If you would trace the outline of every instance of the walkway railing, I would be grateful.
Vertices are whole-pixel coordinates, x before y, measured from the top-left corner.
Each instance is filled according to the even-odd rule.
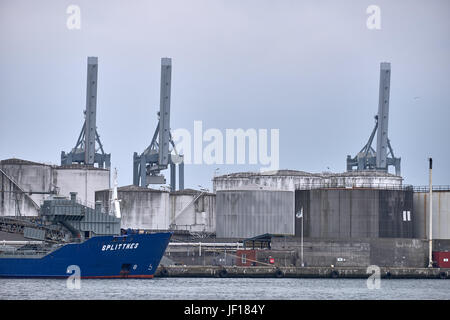
[[[295,187],[296,190],[302,190],[325,189],[370,189],[389,190],[412,191],[414,190],[414,186],[410,185],[382,184],[380,183],[319,183],[315,184],[315,183],[310,184],[306,183],[304,184],[296,184]]]
[[[432,191],[450,191],[450,185],[435,185],[432,187]],[[415,186],[414,188],[414,192],[429,192],[429,186]]]

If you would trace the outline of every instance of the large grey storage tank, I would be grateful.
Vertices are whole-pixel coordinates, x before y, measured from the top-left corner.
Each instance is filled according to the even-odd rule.
[[[412,191],[405,188],[388,190],[353,188],[339,188],[331,189],[322,188],[318,189],[296,191],[296,212],[303,210],[304,216],[304,224],[303,229],[304,237],[318,238],[413,238],[413,225],[414,221]],[[295,230],[296,236],[301,236],[301,218],[297,218]]]
[[[432,221],[433,229],[432,239],[450,239],[450,187],[446,186],[446,187],[433,186],[433,195],[432,193],[433,201],[433,217]],[[417,187],[413,196],[414,209],[417,217],[415,224],[414,234],[416,238],[423,239],[428,239],[429,233],[429,187]]]
[[[0,197],[0,216],[37,216],[39,211],[40,204],[50,195],[58,195],[66,197],[73,191],[78,193],[78,198],[80,202],[87,206],[93,207],[95,199],[95,191],[105,189],[110,187],[110,174],[109,169],[102,169],[91,166],[79,165],[59,166],[33,162],[14,158],[0,161]]]
[[[261,187],[247,187],[244,189],[217,191],[216,196],[216,236],[219,238],[248,238],[267,233],[285,235],[294,235],[294,191],[289,191],[265,189]]]
[[[184,230],[192,232],[209,233],[214,233],[216,225],[215,208],[215,194],[202,190],[185,189],[172,192],[170,194],[170,224],[169,226],[171,230]]]
[[[294,170],[275,170],[277,171],[255,172],[240,172],[214,177],[213,182],[214,191],[227,190],[233,190],[240,188],[259,186],[276,190],[302,190],[321,187],[328,188],[350,187],[353,188],[375,188],[398,187],[402,187],[402,177],[385,172],[375,171],[358,171],[339,173],[324,172],[322,173],[312,173]]]
[[[168,230],[170,222],[169,195],[168,191],[152,189],[133,185],[120,187],[117,189],[120,202],[122,221],[122,228],[126,229],[130,228],[135,229],[162,230]],[[110,207],[111,193],[110,189],[95,192],[96,201],[100,201],[107,212],[109,211]]]

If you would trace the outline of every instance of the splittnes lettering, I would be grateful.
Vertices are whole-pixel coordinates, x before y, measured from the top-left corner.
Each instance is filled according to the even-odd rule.
[[[123,250],[136,249],[139,245],[139,243],[129,243],[125,244],[113,244],[103,245],[102,250],[103,251],[108,251]]]

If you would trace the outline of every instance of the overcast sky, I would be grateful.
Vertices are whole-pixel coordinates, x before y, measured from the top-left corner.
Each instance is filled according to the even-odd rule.
[[[156,125],[159,102],[160,57],[172,57],[172,82],[171,127],[192,130],[195,119],[203,122],[203,129],[216,128],[224,132],[228,128],[279,129],[280,153],[280,168],[317,172],[327,171],[344,172],[347,154],[354,156],[366,143],[372,130],[378,105],[379,63],[385,61],[392,65],[389,136],[396,156],[402,158],[402,174],[407,184],[424,185],[428,184],[427,157],[434,158],[434,184],[450,185],[450,130],[448,123],[450,116],[450,1],[379,1],[222,0],[102,1],[62,1],[0,0],[0,160],[14,157],[34,161],[59,164],[61,151],[69,151],[75,144],[84,119],[87,56],[97,56],[99,60],[97,126],[106,152],[112,153],[112,166],[119,169],[119,185],[132,184],[132,152],[142,152],[149,144]],[[186,187],[196,188],[200,185],[210,188],[215,169],[220,168],[217,174],[260,169],[258,165],[192,165],[185,167]],[[370,15],[365,11],[369,5],[377,5],[381,11],[381,29],[369,29],[366,22]],[[81,28],[69,30],[67,8],[73,4],[81,9]]]

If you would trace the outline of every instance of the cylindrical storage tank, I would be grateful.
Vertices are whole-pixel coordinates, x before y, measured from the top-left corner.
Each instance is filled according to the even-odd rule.
[[[95,191],[103,190],[110,187],[110,173],[109,169],[104,169],[91,166],[79,165],[75,165],[59,166],[54,168],[53,173],[53,182],[58,188],[59,195],[69,196],[71,192],[77,192],[77,198],[79,202],[91,208],[95,206]]]
[[[3,178],[3,183],[7,180],[13,182],[22,193],[18,194],[21,202],[28,202],[20,206],[26,209],[20,211],[20,215],[37,215],[37,210],[29,207],[29,201],[34,202],[34,206],[38,206],[51,194],[56,193],[61,196],[69,197],[71,192],[77,192],[77,197],[78,201],[90,207],[94,207],[95,197],[95,191],[102,190],[110,187],[110,174],[109,169],[103,169],[90,166],[80,165],[57,166],[16,159],[0,160],[0,168]],[[10,206],[4,209],[7,212],[15,212]]]
[[[186,189],[182,190],[176,191],[170,193],[170,227],[174,230],[185,230],[193,232],[199,232],[214,233],[216,224],[215,221],[215,194],[207,192],[190,189]]]
[[[279,190],[303,190],[321,188],[370,188],[383,189],[398,188],[402,186],[402,177],[385,172],[379,171],[358,171],[339,173],[323,172],[325,173],[310,173],[302,171],[290,170],[276,170],[278,171],[256,172],[249,172],[233,173],[215,177],[213,180],[213,187],[215,191],[228,190],[233,190],[241,188],[257,186]]]
[[[0,207],[0,215],[11,216],[17,215],[24,216],[38,216],[38,207],[41,203],[55,188],[53,178],[53,170],[52,166],[46,164],[33,162],[14,158],[0,161],[0,168],[1,172],[0,177]]]
[[[303,210],[303,237],[328,239],[341,238],[413,238],[413,229],[414,217],[412,207],[412,190],[387,190],[354,188],[326,188],[328,189],[296,190],[296,212]],[[296,218],[295,236],[302,236],[301,218]]]
[[[120,202],[122,222],[121,224],[123,229],[129,229],[164,230],[168,230],[170,222],[169,211],[169,191],[158,190],[131,185],[118,188],[118,198]],[[95,193],[96,201],[101,201],[103,207],[109,212],[111,195],[110,194],[111,190],[102,190]]]
[[[413,189],[406,189],[402,190],[379,190],[379,238],[414,238],[414,233],[415,215],[413,208]]]
[[[321,184],[323,178],[319,175],[301,171],[291,170],[276,170],[278,171],[256,172],[247,172],[235,173],[214,177],[213,182],[213,189],[217,192],[223,190],[234,190],[239,189],[252,188],[256,186],[269,189],[294,191],[300,185],[309,185],[307,186],[315,185],[317,186]]]
[[[246,189],[228,190],[217,191],[216,196],[216,236],[219,238],[248,238],[267,233],[281,235],[294,235],[294,191],[264,189],[262,188],[244,188]]]
[[[386,189],[390,190],[395,189],[401,189],[403,178],[400,176],[381,171],[350,171],[352,172],[336,173],[321,173],[322,181],[321,183],[323,188],[355,188]]]
[[[433,239],[450,239],[450,187],[443,188],[433,187],[433,217],[432,222],[433,226]],[[414,237],[421,239],[428,239],[429,229],[429,188],[419,188],[413,195],[414,209],[417,219],[414,228]]]

